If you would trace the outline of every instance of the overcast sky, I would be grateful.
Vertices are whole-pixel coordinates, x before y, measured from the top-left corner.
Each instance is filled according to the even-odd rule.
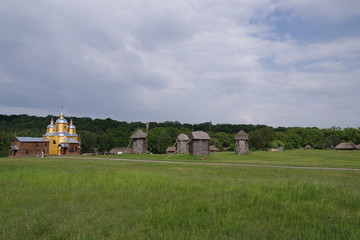
[[[272,126],[294,126],[327,128],[332,126],[349,127],[360,127],[360,0],[207,0],[120,0],[73,0],[1,0],[0,8],[0,114],[60,115],[62,105],[66,116],[101,118],[110,118],[122,121],[179,121],[183,123],[197,123],[210,121],[214,123],[261,124]]]

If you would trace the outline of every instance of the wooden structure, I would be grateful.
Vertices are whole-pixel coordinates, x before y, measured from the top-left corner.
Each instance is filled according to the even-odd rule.
[[[210,147],[210,151],[211,153],[216,152],[220,152],[220,148],[219,150],[216,146],[211,145]]]
[[[166,154],[174,154],[176,151],[176,147],[168,147],[166,150]]]
[[[131,136],[132,146],[132,153],[145,154],[147,153],[147,134],[140,129],[137,129],[133,135]]]
[[[303,148],[306,150],[312,150],[314,148],[312,146],[308,144],[309,145],[307,145]]]
[[[114,155],[126,153],[132,153],[132,149],[131,148],[121,147],[114,147],[116,148],[112,148],[108,153],[109,154]]]
[[[249,142],[248,144],[249,137],[247,133],[245,131],[241,130],[235,135],[235,154],[248,154],[250,153],[249,148]]]
[[[80,155],[80,144],[78,135],[76,133],[76,128],[71,120],[70,125],[64,117],[64,115],[62,112],[60,116],[54,124],[53,118],[47,128],[46,132],[42,138],[26,137],[15,137],[12,141],[12,143],[9,149],[9,156],[32,156],[55,155]]]
[[[357,150],[357,148],[355,144],[353,143],[341,143],[335,147],[335,150]]]
[[[194,131],[196,132],[192,132],[189,137],[190,138],[189,147],[189,152],[191,155],[198,156],[202,156],[209,155],[210,153],[210,138],[208,134],[202,131]]]
[[[41,156],[41,154],[48,154],[49,146],[48,148],[49,142],[49,140],[45,138],[24,137],[15,137],[12,141],[12,143],[10,147],[11,153],[8,155],[13,156]]]
[[[176,153],[189,153],[189,146],[188,141],[189,143],[189,137],[183,133],[179,135],[176,140]]]

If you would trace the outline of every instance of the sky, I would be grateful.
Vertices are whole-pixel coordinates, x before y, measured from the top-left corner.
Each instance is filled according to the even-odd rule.
[[[105,118],[131,122],[135,121],[150,122],[178,121],[182,123],[198,123],[263,124],[274,127],[281,126],[290,127],[294,126],[328,128],[334,126],[343,127],[360,127],[359,89],[360,85],[360,0],[185,0],[121,0],[79,0],[75,1],[63,0],[1,0],[0,5],[0,114],[26,114],[40,116],[59,115],[63,107],[65,116]]]

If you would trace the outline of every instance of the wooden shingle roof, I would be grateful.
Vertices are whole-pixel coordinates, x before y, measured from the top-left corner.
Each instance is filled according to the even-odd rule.
[[[245,131],[241,130],[235,135],[235,140],[246,140],[250,137],[249,136]]]
[[[176,152],[176,147],[169,147],[166,149],[166,153],[171,153]]]
[[[190,134],[190,139],[201,140],[210,140],[210,138],[208,134],[202,131],[195,131]]]
[[[131,137],[132,139],[136,139],[147,138],[147,134],[140,129],[137,129],[133,135]]]

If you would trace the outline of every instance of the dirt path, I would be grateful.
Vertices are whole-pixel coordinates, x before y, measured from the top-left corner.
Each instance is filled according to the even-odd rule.
[[[311,170],[323,170],[344,171],[360,171],[360,169],[348,168],[340,168],[318,167],[310,167],[292,166],[288,166],[266,165],[251,164],[233,163],[221,163],[199,162],[187,162],[169,161],[147,160],[132,159],[110,158],[105,158],[87,157],[83,157],[79,159],[98,160],[123,161],[130,162],[139,162],[152,163],[173,164],[185,164],[206,165],[212,165],[229,166],[250,167],[272,168],[298,169]],[[72,157],[61,156],[57,156],[55,157],[49,157],[52,158],[72,159]]]

